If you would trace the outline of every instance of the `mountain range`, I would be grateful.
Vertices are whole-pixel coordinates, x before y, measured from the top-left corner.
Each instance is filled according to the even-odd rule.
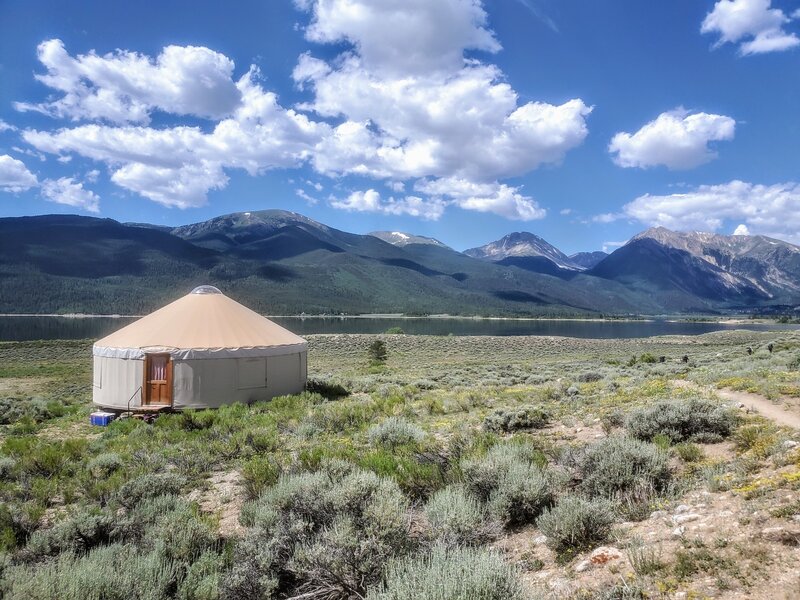
[[[482,247],[459,252],[434,239],[396,231],[359,235],[338,230],[291,211],[268,210],[230,214],[175,228],[71,215],[51,215],[0,219],[0,313],[54,313],[141,314],[183,294],[196,285],[210,283],[261,312],[271,314],[339,314],[380,313],[555,316],[788,311],[800,303],[800,247],[762,236],[726,236],[703,233],[679,233],[660,228],[644,231],[610,255],[600,252],[567,255],[530,232],[513,233]]]

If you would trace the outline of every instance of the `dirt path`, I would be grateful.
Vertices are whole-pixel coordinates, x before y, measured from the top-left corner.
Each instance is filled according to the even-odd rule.
[[[800,429],[800,413],[787,408],[786,403],[778,404],[760,395],[752,393],[727,389],[719,389],[708,387],[714,393],[724,400],[737,404],[742,404],[748,411],[752,411],[783,426]],[[683,380],[676,380],[672,382],[676,387],[703,389],[698,384]]]

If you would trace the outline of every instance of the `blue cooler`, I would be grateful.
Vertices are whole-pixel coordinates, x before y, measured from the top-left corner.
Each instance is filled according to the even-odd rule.
[[[117,416],[114,413],[101,411],[97,411],[90,414],[90,424],[97,426],[108,426],[113,419]]]

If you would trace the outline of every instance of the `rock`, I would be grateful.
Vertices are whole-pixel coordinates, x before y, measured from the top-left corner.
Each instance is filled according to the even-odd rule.
[[[686,592],[676,592],[673,597],[676,600],[684,600],[688,597],[688,593]]]
[[[676,514],[686,513],[690,510],[690,506],[686,505],[683,504],[678,506],[675,510]]]
[[[791,440],[787,440],[783,442],[783,447],[788,450],[789,449],[793,449],[797,447],[800,445],[798,442]]]
[[[584,572],[588,570],[592,567],[592,563],[588,560],[582,560],[575,568],[576,573],[580,573]]]
[[[579,388],[573,385],[569,387],[566,391],[566,393],[570,396],[574,396],[579,395],[580,391]]]
[[[667,517],[667,512],[662,510],[658,510],[653,512],[652,512],[649,518],[652,519],[656,519],[663,518]]]
[[[700,519],[700,515],[695,513],[688,513],[686,514],[681,514],[673,516],[672,520],[676,525],[680,525]]]
[[[539,535],[532,540],[533,545],[542,545],[546,544],[548,538],[544,535]]]
[[[679,526],[672,531],[672,536],[675,537],[682,537],[684,533],[685,529],[685,527],[681,526]]]
[[[622,553],[617,548],[608,546],[601,546],[596,549],[590,554],[589,561],[594,565],[603,565],[614,560],[622,559]]]

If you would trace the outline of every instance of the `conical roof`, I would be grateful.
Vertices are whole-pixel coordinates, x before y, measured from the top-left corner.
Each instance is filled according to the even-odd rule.
[[[217,288],[210,286],[200,286],[185,296],[97,341],[93,348],[94,355],[124,358],[140,358],[147,352],[168,352],[176,358],[188,359],[203,358],[225,358],[272,355],[304,351],[308,347],[305,340],[221,293]]]

